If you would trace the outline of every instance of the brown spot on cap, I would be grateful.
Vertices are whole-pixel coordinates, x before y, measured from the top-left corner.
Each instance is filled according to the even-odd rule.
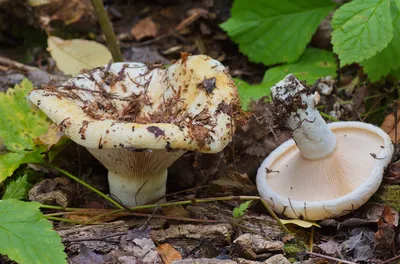
[[[159,128],[160,127],[154,126],[150,126],[146,129],[151,133],[154,134],[155,138],[157,138],[161,136],[165,136],[165,135],[164,131]]]
[[[207,93],[211,93],[216,87],[216,77],[208,78],[208,79],[204,77],[203,81],[196,86],[200,89],[204,89]]]

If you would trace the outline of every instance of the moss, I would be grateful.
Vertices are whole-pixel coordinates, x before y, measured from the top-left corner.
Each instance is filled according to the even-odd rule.
[[[377,192],[374,197],[376,202],[384,204],[389,206],[398,211],[400,210],[400,185],[382,185]]]

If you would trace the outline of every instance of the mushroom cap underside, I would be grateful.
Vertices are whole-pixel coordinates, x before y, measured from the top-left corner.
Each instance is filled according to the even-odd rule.
[[[232,116],[239,106],[237,90],[226,68],[219,62],[203,55],[184,57],[167,68],[157,68],[150,70],[146,65],[139,63],[115,63],[78,75],[59,87],[50,86],[32,91],[29,96],[30,101],[36,105],[69,137],[77,143],[88,148],[169,149],[179,149],[194,150],[211,153],[220,151],[231,141],[234,128]]]
[[[311,220],[319,220],[344,214],[359,207],[366,202],[379,187],[382,179],[384,169],[390,161],[393,153],[393,145],[387,134],[379,128],[372,125],[360,122],[336,122],[328,125],[337,138],[337,146],[335,152],[329,157],[318,160],[309,160],[302,157],[294,141],[290,139],[272,152],[262,164],[257,175],[257,185],[260,195],[278,212],[292,218],[303,218]]]

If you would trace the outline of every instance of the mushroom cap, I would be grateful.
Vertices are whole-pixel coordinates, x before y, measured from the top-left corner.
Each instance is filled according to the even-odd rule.
[[[328,125],[337,138],[337,146],[333,154],[328,157],[317,160],[310,160],[302,157],[293,139],[288,140],[275,150],[264,160],[257,173],[257,186],[260,196],[266,200],[273,210],[288,217],[312,220],[320,220],[340,216],[360,207],[376,192],[380,185],[385,167],[389,164],[394,150],[390,137],[381,129],[373,125],[360,122],[335,122]]]
[[[221,63],[204,55],[182,57],[179,61],[167,67],[162,67],[150,69],[143,63],[113,63],[76,76],[68,81],[60,87],[49,86],[32,91],[29,96],[30,101],[37,105],[70,139],[83,146],[89,148],[167,149],[177,149],[196,150],[202,152],[215,153],[223,149],[231,140],[234,129],[232,114],[239,106],[239,101],[236,87],[227,70]]]

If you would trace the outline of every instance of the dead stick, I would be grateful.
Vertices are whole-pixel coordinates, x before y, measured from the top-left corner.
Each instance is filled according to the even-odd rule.
[[[387,260],[384,261],[380,264],[387,264],[400,259],[400,255],[396,256]]]
[[[341,259],[329,256],[324,255],[322,254],[310,252],[307,252],[308,255],[318,257],[324,258],[329,260],[338,261],[340,263],[353,264],[357,264],[357,263]]]

